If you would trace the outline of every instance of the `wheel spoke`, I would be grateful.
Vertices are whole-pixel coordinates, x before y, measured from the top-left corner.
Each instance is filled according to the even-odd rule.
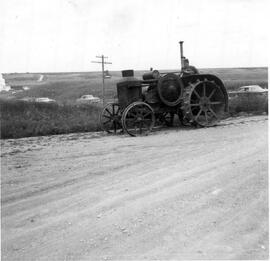
[[[208,122],[208,116],[206,111],[204,112],[205,114],[205,118],[208,125],[209,120]]]
[[[190,104],[190,106],[200,106],[200,104],[198,103],[194,103],[196,104]]]
[[[200,110],[196,117],[195,118],[196,121],[197,119],[200,115],[202,111],[202,109],[200,109]]]
[[[209,109],[215,118],[218,119],[217,115],[216,114],[212,109],[213,108],[209,108]]]
[[[117,127],[116,123],[117,122],[113,121],[114,133],[116,133]]]
[[[216,91],[216,89],[213,89],[213,90],[209,96],[208,95],[209,100],[210,100],[212,96],[213,96]]]
[[[152,112],[148,112],[144,115],[143,116],[145,119],[147,116],[152,114]]]
[[[203,97],[206,97],[206,83],[203,83]]]
[[[103,117],[111,119],[111,116],[105,115],[104,113]]]
[[[194,87],[193,93],[194,92],[196,96],[200,99],[201,97],[197,92]]]
[[[113,116],[111,112],[107,109],[109,108],[104,109],[112,116]]]
[[[110,119],[104,122],[102,123],[105,124],[106,124],[110,122],[112,120]]]

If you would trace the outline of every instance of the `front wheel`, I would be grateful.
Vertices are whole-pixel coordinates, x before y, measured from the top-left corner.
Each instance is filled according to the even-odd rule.
[[[100,115],[100,124],[102,129],[108,133],[113,133],[115,134],[122,131],[121,118],[121,114],[119,105],[116,103],[108,103],[103,109]]]
[[[135,102],[131,104],[124,110],[122,117],[122,124],[123,128],[129,135],[134,136],[138,136],[147,135],[152,129],[155,123],[155,119],[154,112],[150,105],[146,103],[142,102]]]

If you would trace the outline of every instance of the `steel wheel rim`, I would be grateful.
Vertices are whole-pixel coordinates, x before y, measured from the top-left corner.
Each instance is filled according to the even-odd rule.
[[[125,110],[122,117],[122,124],[124,129],[129,135],[134,136],[139,136],[146,135],[151,131],[153,127],[155,122],[155,118],[153,109],[147,104],[143,102],[136,102],[131,104],[125,109]]]
[[[195,122],[201,126],[205,127],[209,127],[214,126],[220,121],[221,115],[225,108],[225,98],[223,93],[216,83],[205,80],[200,82],[193,87],[191,91],[190,96],[189,105],[191,114],[194,122]]]
[[[106,131],[108,133],[115,133],[115,134],[120,131],[122,131],[121,118],[121,114],[119,104],[115,103],[108,103],[103,109],[101,114],[100,115],[100,123],[102,130]]]

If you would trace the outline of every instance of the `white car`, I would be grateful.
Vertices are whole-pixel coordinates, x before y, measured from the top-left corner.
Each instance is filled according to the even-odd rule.
[[[39,98],[35,98],[35,102],[44,103],[55,103],[56,101],[56,100],[48,98],[49,97],[41,97]]]
[[[95,97],[92,95],[84,95],[82,96],[75,101],[78,103],[96,103],[100,102],[100,98],[96,97]]]
[[[267,96],[268,92],[268,89],[264,89],[258,85],[252,85],[248,86],[244,86],[240,87],[237,91],[233,91],[229,92],[228,91],[229,99],[233,99],[233,98],[245,96],[250,93],[250,94]]]
[[[246,86],[240,87],[238,92],[242,93],[243,91],[243,93],[247,92],[264,93],[268,92],[268,89],[264,89],[258,85],[249,85],[251,86]]]

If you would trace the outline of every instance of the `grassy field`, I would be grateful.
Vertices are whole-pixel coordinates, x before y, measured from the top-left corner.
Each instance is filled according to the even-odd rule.
[[[225,86],[228,91],[235,90],[242,86],[256,84],[254,85],[259,85],[264,88],[268,88],[268,69],[267,67],[263,67],[257,68],[253,67],[255,68],[231,68],[209,69],[202,69],[201,72],[204,73],[210,73],[215,75],[219,77],[223,82]]]
[[[4,74],[7,84],[13,86],[26,86],[30,87],[30,90],[21,92],[13,95],[17,98],[30,97],[48,97],[54,99],[59,103],[70,104],[74,104],[77,98],[78,98],[85,94],[91,94],[95,96],[102,97],[102,89],[101,74],[97,72],[79,72],[75,73],[42,73]],[[240,68],[200,69],[200,73],[210,73],[218,76],[224,83],[228,90],[234,90],[241,86],[245,85],[258,84],[264,88],[268,88],[268,78],[267,67],[262,68]],[[105,80],[106,91],[105,94],[106,100],[112,100],[116,95],[116,84],[121,78],[121,72],[117,71],[118,72],[111,72],[112,77]],[[145,71],[136,71],[134,76],[140,78]],[[40,75],[44,76],[43,81],[38,82]]]
[[[30,87],[30,90],[25,91],[14,94],[15,97],[19,99],[25,97],[48,97],[56,100],[60,104],[74,104],[77,98],[78,98],[85,94],[91,94],[95,96],[102,97],[102,82],[100,73],[90,72],[82,72],[80,73],[59,73],[29,74],[14,74],[4,75],[7,84],[13,86],[26,86]],[[106,79],[106,99],[112,99],[116,94],[116,83],[119,81],[121,73],[116,71],[110,79]],[[37,79],[41,76],[39,75],[44,75],[43,82],[37,82]]]
[[[77,107],[78,106],[52,104],[6,100],[0,102],[1,112],[1,138],[15,138],[46,135],[79,132],[83,132],[96,131],[100,130],[98,124],[99,119],[100,107],[90,105]]]
[[[97,72],[76,72],[72,73],[21,73],[3,74],[8,85],[17,87],[24,86],[29,86],[29,90],[13,93],[0,93],[1,119],[1,138],[15,138],[31,136],[55,134],[84,131],[95,131],[100,129],[98,122],[98,116],[102,108],[102,104],[84,107],[75,106],[76,99],[86,94],[91,94],[98,97],[102,97],[101,73]],[[236,68],[200,69],[200,73],[208,73],[216,75],[223,81],[228,91],[235,90],[239,87],[245,85],[257,84],[264,88],[268,88],[268,70],[265,66],[264,68]],[[121,78],[121,72],[110,72],[113,77],[105,80],[106,91],[105,94],[106,102],[116,99],[116,84]],[[254,107],[250,106],[248,100],[242,100],[240,103],[231,102],[231,112],[233,113],[245,110],[255,110],[259,108],[264,110],[266,104],[260,100],[252,101]],[[48,97],[56,100],[57,104],[53,105],[21,102],[16,100],[27,97]],[[135,77],[141,78],[144,71],[135,71]]]

